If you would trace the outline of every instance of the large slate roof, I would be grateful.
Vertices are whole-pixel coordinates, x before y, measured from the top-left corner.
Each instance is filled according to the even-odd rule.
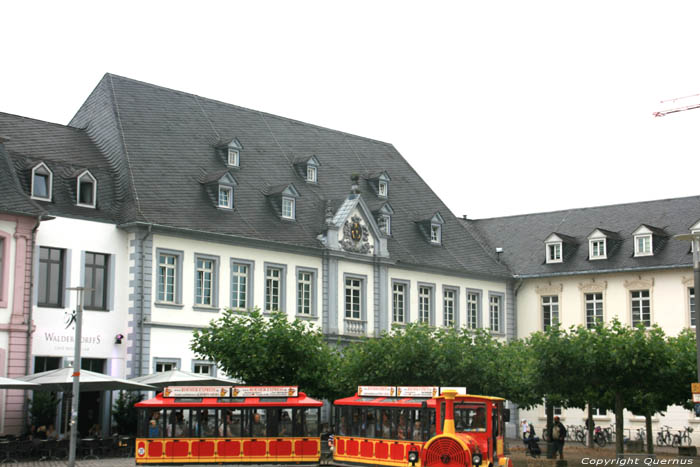
[[[0,112],[0,134],[10,139],[3,144],[7,153],[3,156],[0,149],[0,166],[5,159],[13,170],[7,172],[17,181],[14,185],[6,179],[4,167],[0,167],[0,208],[4,211],[13,211],[13,206],[18,207],[29,202],[36,209],[46,212],[51,215],[73,217],[108,222],[115,222],[120,207],[113,194],[114,185],[113,172],[106,160],[84,131],[66,126]],[[29,199],[31,188],[31,170],[42,161],[53,173],[52,202]],[[95,209],[76,206],[76,196],[77,176],[86,169],[97,179],[97,201]],[[1,195],[14,186],[19,189],[11,200]]]
[[[109,196],[115,201],[109,214],[118,224],[144,223],[266,241],[301,247],[322,248],[317,236],[323,231],[327,203],[337,209],[350,192],[350,176],[355,173],[361,176],[359,187],[368,206],[374,210],[389,202],[394,211],[388,247],[391,259],[403,264],[451,270],[462,273],[504,278],[510,276],[509,271],[487,254],[482,245],[464,230],[456,218],[392,145],[382,142],[208,99],[110,74],[106,74],[72,120],[68,129],[44,125],[46,133],[74,133],[74,143],[92,155],[85,158],[66,152],[59,156],[48,149],[27,148],[25,159],[42,158],[59,160],[111,171],[113,184]],[[216,148],[234,138],[241,142],[240,168],[229,169],[236,181],[234,211],[217,209],[203,181],[216,177],[226,169],[225,158]],[[282,221],[272,204],[274,187],[293,184],[300,194],[296,206],[296,222]],[[430,245],[418,223],[430,219],[438,210],[445,220],[442,248]],[[317,184],[307,184],[293,164],[313,155],[320,161]],[[391,176],[388,200],[378,198],[368,179],[370,174],[384,170]],[[31,139],[24,146],[35,144],[39,133],[22,136]],[[50,138],[43,137],[42,146],[51,145]],[[56,210],[68,210],[60,202]]]
[[[23,190],[12,166],[12,162],[4,144],[4,139],[0,139],[0,212],[38,216],[42,215],[45,212],[34,202],[30,198]]]
[[[692,256],[689,242],[674,240],[672,235],[689,233],[689,229],[700,219],[700,196],[690,197],[549,212],[496,218],[461,221],[474,236],[481,239],[493,251],[498,247],[503,248],[500,258],[515,274],[522,277],[609,271],[634,270],[670,267],[692,267]],[[577,244],[575,250],[563,263],[549,264],[545,262],[545,239],[554,232],[573,237]],[[615,249],[608,254],[608,259],[589,260],[588,237],[596,228],[617,234]],[[655,233],[663,236],[654,239],[654,256],[634,257],[634,245],[632,233],[642,225],[653,227]]]

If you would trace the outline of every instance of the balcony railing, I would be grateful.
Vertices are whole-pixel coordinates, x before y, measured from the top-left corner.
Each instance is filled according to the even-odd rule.
[[[345,319],[344,324],[345,334],[354,335],[366,335],[366,321],[354,319]]]

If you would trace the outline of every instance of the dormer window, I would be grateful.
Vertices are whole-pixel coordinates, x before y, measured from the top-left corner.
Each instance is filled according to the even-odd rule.
[[[389,215],[381,215],[379,225],[381,231],[387,235],[391,235],[391,216]]]
[[[240,142],[237,138],[232,138],[234,139],[223,141],[216,145],[217,152],[219,153],[219,156],[223,158],[227,166],[236,168],[240,167],[240,158],[243,148]]]
[[[558,263],[562,262],[562,242],[557,242],[555,243],[551,243],[547,244],[547,263]]]
[[[233,209],[233,187],[229,186],[219,185],[218,192],[218,207],[226,209]]]
[[[590,239],[589,242],[589,259],[606,259],[606,239]]]
[[[382,181],[380,180],[378,184],[378,196],[381,197],[388,197],[388,184],[386,181]]]
[[[306,180],[307,182],[316,183],[317,181],[317,168],[314,166],[308,165],[310,166],[307,166],[306,176]]]
[[[32,169],[31,198],[44,201],[51,201],[52,195],[52,173],[48,167],[44,163],[40,163]]]
[[[442,233],[441,230],[441,226],[442,225],[433,223],[432,222],[430,231],[431,237],[430,239],[431,243],[436,244],[441,244]]]
[[[635,256],[648,256],[652,255],[652,234],[646,234],[642,235],[635,235]]]
[[[295,199],[288,197],[282,197],[282,217],[286,219],[295,220]]]
[[[231,147],[229,147],[228,150],[228,165],[234,167],[239,167],[240,165],[240,153],[239,149]]]
[[[386,171],[382,169],[382,171],[372,173],[365,175],[366,180],[367,179],[370,186],[379,198],[388,198],[389,187],[389,183],[391,179]]]
[[[443,218],[439,212],[437,212],[429,219],[417,222],[420,230],[423,234],[428,242],[432,245],[438,246],[442,245],[442,227],[445,222]]]
[[[89,207],[94,208],[96,205],[96,194],[97,184],[96,180],[89,171],[84,171],[81,175],[77,177],[77,192],[76,197],[77,205],[83,207]]]

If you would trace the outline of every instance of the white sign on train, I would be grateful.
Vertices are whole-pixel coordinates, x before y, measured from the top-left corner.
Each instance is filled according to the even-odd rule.
[[[387,397],[394,397],[396,394],[396,387],[392,386],[358,386],[358,396],[364,396]]]
[[[231,386],[170,386],[164,388],[163,397],[229,397]]]
[[[454,390],[459,394],[467,394],[467,391],[466,387],[440,387],[440,394],[442,394],[447,390]]]
[[[435,386],[398,386],[397,389],[397,397],[410,397],[427,398],[431,398],[437,396],[439,388]]]
[[[298,397],[298,386],[261,386],[257,387],[243,386],[234,386],[232,392],[232,397],[257,397],[261,398],[268,397]]]

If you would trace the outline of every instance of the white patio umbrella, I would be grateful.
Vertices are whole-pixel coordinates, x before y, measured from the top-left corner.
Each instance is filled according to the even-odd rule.
[[[238,384],[237,382],[221,378],[214,377],[209,375],[197,374],[179,370],[169,370],[171,371],[161,372],[129,379],[129,381],[154,386],[162,389],[168,386],[221,386]]]
[[[39,385],[32,383],[15,379],[0,377],[0,389],[35,389],[39,388]]]
[[[80,392],[87,391],[135,390],[150,391],[156,389],[155,387],[127,380],[85,370],[80,370]],[[73,368],[63,368],[29,375],[19,378],[21,381],[34,383],[38,385],[37,390],[45,390],[61,392],[71,392],[73,381]]]

